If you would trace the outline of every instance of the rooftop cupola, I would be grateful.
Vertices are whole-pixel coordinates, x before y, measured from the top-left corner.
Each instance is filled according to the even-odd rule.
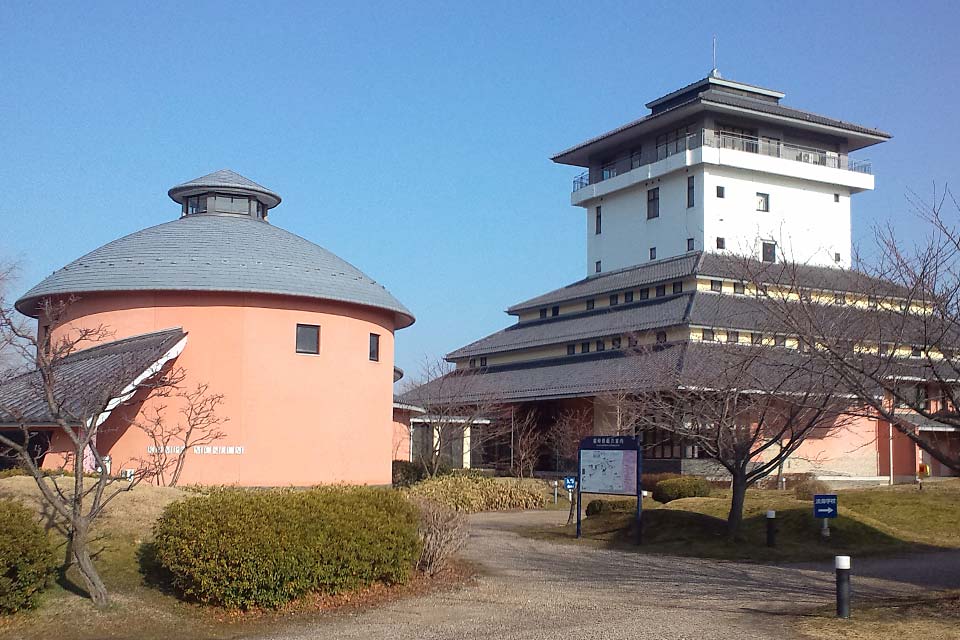
[[[182,216],[199,215],[229,215],[244,216],[263,221],[267,220],[268,211],[282,202],[280,196],[272,191],[229,169],[223,169],[175,186],[168,191],[168,196],[182,206]]]

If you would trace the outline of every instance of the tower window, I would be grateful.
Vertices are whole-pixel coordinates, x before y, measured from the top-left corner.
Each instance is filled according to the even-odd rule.
[[[762,242],[762,254],[761,258],[763,262],[776,263],[776,242]]]
[[[657,256],[656,247],[651,247],[649,250],[649,259],[651,260],[655,260]]]
[[[911,348],[911,356],[914,357],[919,357],[922,355],[922,351],[920,347],[915,346]]]
[[[757,211],[765,212],[769,212],[769,194],[757,192],[756,195]]]
[[[676,294],[682,293],[683,290],[682,285],[682,281],[676,281],[672,283],[672,291],[675,295]]]
[[[775,346],[780,347],[786,347],[786,337],[783,335],[774,335],[774,342]]]
[[[716,188],[716,197],[719,198],[725,198],[725,187],[723,186],[719,186],[719,184]]]
[[[487,365],[487,357],[483,356],[481,356],[480,359],[480,366],[482,367],[486,367]]]
[[[662,344],[666,342],[667,340],[667,333],[664,331],[659,331],[657,332],[656,333],[656,341],[658,344]]]
[[[878,300],[875,296],[868,296],[868,306],[872,309],[877,309],[879,305]]]
[[[582,342],[581,345],[581,353],[589,353],[590,351],[590,342]]]
[[[710,287],[711,291],[716,292],[722,292],[722,280],[710,280]]]
[[[369,336],[369,361],[379,361],[380,357],[380,334],[370,333]]]
[[[695,206],[695,176],[687,176],[687,208],[691,208]]]
[[[687,251],[693,251],[695,248],[695,239],[693,238],[688,238],[687,241]]]
[[[754,345],[762,345],[763,341],[763,337],[762,333],[757,332],[753,332],[751,335],[751,343]]]
[[[628,291],[624,293],[624,303],[632,303],[634,298],[634,295],[633,291]]]
[[[639,148],[632,151],[631,156],[631,169],[635,169],[641,166],[642,162],[642,150],[643,149]]]
[[[303,354],[319,354],[319,349],[320,327],[316,325],[296,324],[296,352]]]
[[[649,288],[641,288],[639,292],[639,299],[642,300],[647,300],[649,297]]]
[[[647,219],[651,219],[659,217],[659,188],[652,188],[647,191]]]
[[[721,250],[725,249],[725,238],[723,237],[717,237],[716,240],[716,248]]]
[[[839,252],[838,252],[834,254],[834,259],[835,263],[840,263],[841,261],[841,256]]]
[[[601,262],[602,261],[596,261],[595,264],[595,271],[596,273],[600,273],[602,269]]]
[[[469,361],[469,368],[475,368],[476,366],[476,358],[470,358]]]
[[[619,304],[619,294],[611,294],[609,298],[609,302],[610,306],[614,306]]]
[[[573,344],[568,344],[566,349],[567,353],[567,355],[574,355],[576,351],[576,346]]]
[[[727,331],[727,342],[735,344],[739,342],[739,331]]]
[[[838,193],[834,193],[834,201],[835,203],[839,203],[840,201],[840,197]]]
[[[595,301],[594,299],[590,299],[586,301],[586,303],[585,307],[587,311],[592,310],[594,309],[595,305]]]
[[[542,307],[539,311],[539,318],[544,320],[547,316],[547,309]]]
[[[601,206],[597,206],[595,209],[595,234],[600,236],[602,229],[602,221]]]
[[[188,197],[186,201],[187,205],[186,213],[189,215],[206,212],[207,210],[207,195],[195,196]]]
[[[846,303],[845,296],[843,293],[838,292],[834,294],[834,303],[838,305],[843,305]]]
[[[605,350],[605,342],[602,340],[597,340],[596,343],[596,352],[600,352]]]
[[[733,288],[735,294],[745,294],[745,286],[743,282],[734,282]]]
[[[715,336],[714,331],[711,329],[702,329],[702,341],[715,341]]]
[[[656,286],[656,297],[661,297],[665,296],[665,293],[666,289],[665,285],[660,285]]]
[[[560,307],[558,306],[555,306],[551,307],[551,316],[554,317],[558,316],[560,311]]]
[[[613,337],[611,340],[611,348],[616,349],[620,349],[622,344],[621,338],[619,337]]]

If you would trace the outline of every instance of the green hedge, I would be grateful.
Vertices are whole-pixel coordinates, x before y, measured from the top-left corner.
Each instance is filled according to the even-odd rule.
[[[0,613],[11,613],[34,606],[40,593],[46,588],[57,565],[53,547],[47,533],[37,524],[35,513],[12,500],[0,500]]]
[[[627,498],[625,499],[598,499],[592,500],[587,504],[585,512],[587,517],[603,513],[624,512],[634,512],[637,507],[637,502],[635,498]]]
[[[458,474],[428,479],[418,483],[409,490],[412,495],[435,501],[459,512],[472,513],[483,511],[544,508],[545,503],[544,495],[530,488],[524,487],[512,480],[499,481],[492,478],[475,475],[462,475]]]
[[[658,502],[665,503],[682,498],[697,497],[706,497],[710,495],[711,491],[711,486],[707,480],[703,478],[694,476],[684,476],[684,477],[662,480],[655,485],[653,493],[653,498]]]
[[[311,592],[336,593],[359,588],[376,582],[399,583],[406,581],[419,556],[418,511],[404,496],[391,490],[353,487],[334,487],[297,491],[262,491],[224,490],[179,501],[168,506],[154,527],[156,562],[170,575],[171,585],[185,598],[232,608],[277,607]]]

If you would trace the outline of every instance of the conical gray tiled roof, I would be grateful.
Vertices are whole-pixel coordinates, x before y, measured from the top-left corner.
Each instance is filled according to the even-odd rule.
[[[222,169],[206,175],[175,186],[168,191],[168,195],[176,202],[182,203],[184,197],[192,194],[219,189],[231,191],[237,190],[245,192],[254,192],[265,200],[270,209],[280,203],[281,198],[278,194],[239,174],[229,169]]]
[[[104,292],[139,291],[216,291],[288,295],[356,304],[391,311],[396,315],[396,328],[408,327],[414,320],[412,313],[381,285],[350,264],[329,251],[301,237],[265,222],[244,215],[191,215],[133,233],[102,246],[56,271],[31,289],[15,303],[21,313],[36,317],[38,304],[43,298]],[[271,193],[279,203],[279,196],[231,171],[223,170],[170,189],[171,194],[232,184],[235,191]]]

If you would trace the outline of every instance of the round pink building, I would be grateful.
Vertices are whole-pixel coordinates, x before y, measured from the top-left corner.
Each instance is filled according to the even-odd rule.
[[[306,485],[335,482],[382,484],[390,483],[393,437],[394,332],[413,323],[413,315],[381,285],[326,249],[268,223],[268,214],[281,200],[279,195],[231,171],[222,170],[169,189],[169,195],[180,207],[179,219],[133,233],[95,250],[50,275],[17,301],[16,309],[37,319],[42,301],[76,298],[68,307],[68,322],[54,331],[67,331],[75,327],[105,327],[118,346],[149,344],[186,373],[185,387],[207,382],[210,392],[224,395],[217,413],[227,420],[220,427],[224,437],[203,447],[189,447],[180,483],[231,484],[250,486]],[[113,473],[132,467],[150,454],[151,440],[134,423],[155,411],[161,401],[150,397],[111,414],[98,436],[97,449],[110,456]],[[47,458],[55,459],[62,446],[54,430]]]

